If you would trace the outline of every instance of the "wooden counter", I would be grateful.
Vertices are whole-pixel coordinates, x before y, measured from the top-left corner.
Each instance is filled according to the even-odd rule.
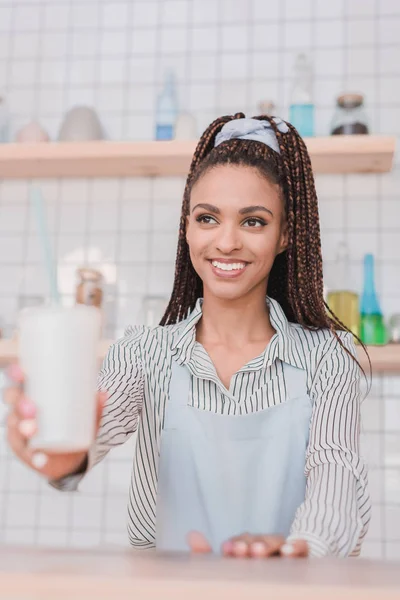
[[[276,558],[268,560],[225,559],[209,556],[169,555],[131,550],[77,551],[69,550],[12,548],[3,546],[0,550],[0,600],[106,600],[204,600],[249,600],[261,598],[271,600],[387,600],[400,599],[400,563],[382,562],[359,559],[326,559],[296,560]]]

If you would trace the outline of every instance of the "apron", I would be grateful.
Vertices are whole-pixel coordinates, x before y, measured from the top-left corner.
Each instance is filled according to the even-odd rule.
[[[306,482],[304,471],[312,407],[306,388],[306,372],[283,362],[287,398],[284,403],[253,413],[242,415],[222,415],[189,406],[191,375],[187,367],[173,362],[169,397],[161,440],[158,480],[156,522],[156,548],[162,550],[189,551],[185,536],[193,530],[203,533],[215,552],[220,552],[222,543],[232,537],[246,532],[252,534],[280,534],[287,537],[298,506],[304,501]]]

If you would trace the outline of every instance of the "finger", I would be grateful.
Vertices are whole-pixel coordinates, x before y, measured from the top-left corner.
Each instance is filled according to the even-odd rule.
[[[31,467],[40,472],[48,464],[48,457],[42,452],[35,451],[29,448],[27,443],[28,439],[20,432],[21,425],[25,421],[20,421],[15,413],[11,413],[8,418],[7,437],[8,442],[12,450],[18,458],[28,466]]]
[[[6,376],[12,381],[16,383],[22,384],[24,381],[24,374],[22,370],[18,364],[12,364],[7,368],[6,372]]]
[[[251,556],[255,558],[264,558],[268,556],[269,548],[263,536],[255,536],[250,543],[249,551]]]
[[[18,417],[15,413],[11,413],[8,417],[7,422],[7,440],[10,446],[13,451],[19,458],[25,462],[28,460],[27,447],[27,442],[26,438],[22,435],[19,429],[20,421]]]
[[[19,400],[20,400],[22,393],[20,388],[18,387],[12,386],[5,389],[3,398],[5,403],[11,406],[12,406],[16,405]]]
[[[203,534],[199,532],[195,531],[191,531],[187,536],[187,542],[192,553],[200,553],[198,554],[209,553],[213,551],[209,543]]]
[[[24,419],[19,421],[18,426],[18,430],[20,435],[27,441],[31,439],[37,432],[37,427],[36,420],[34,419]]]
[[[264,557],[268,557],[273,556],[279,554],[280,549],[285,542],[285,540],[283,536],[266,535],[268,536],[262,536],[262,540],[265,547],[265,552]]]
[[[309,556],[309,550],[307,542],[304,540],[296,540],[289,543],[285,543],[281,546],[280,551],[281,554],[286,557],[296,558],[305,557]]]
[[[32,401],[28,398],[26,396],[20,395],[19,401],[16,404],[16,411],[18,415],[21,419],[33,419],[36,415],[36,408]]]
[[[240,558],[245,557],[250,555],[250,544],[254,536],[252,536],[248,533],[244,533],[239,536],[235,536],[225,542],[222,546],[222,551],[225,556],[230,556]]]

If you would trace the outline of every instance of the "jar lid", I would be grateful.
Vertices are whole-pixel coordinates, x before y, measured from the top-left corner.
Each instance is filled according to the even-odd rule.
[[[77,273],[81,278],[82,279],[86,281],[101,281],[103,278],[102,274],[98,271],[94,269],[83,267],[85,268],[81,268],[77,269]]]
[[[364,98],[362,94],[352,93],[341,94],[337,99],[337,105],[346,108],[355,108],[362,105]]]
[[[264,115],[271,116],[275,115],[276,111],[275,102],[266,100],[259,103],[258,107],[261,114]]]

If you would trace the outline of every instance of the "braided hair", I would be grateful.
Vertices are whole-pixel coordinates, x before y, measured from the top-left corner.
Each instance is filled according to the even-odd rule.
[[[198,298],[203,296],[203,285],[191,262],[186,236],[186,218],[189,214],[191,190],[195,184],[207,171],[220,165],[240,165],[255,168],[272,183],[279,184],[283,193],[288,231],[288,248],[276,257],[268,279],[267,295],[279,302],[288,320],[308,328],[328,328],[343,346],[335,330],[350,331],[328,307],[323,298],[323,275],[318,203],[310,158],[305,144],[295,127],[288,123],[289,132],[281,133],[272,117],[264,115],[253,118],[268,121],[275,132],[280,151],[280,155],[263,143],[251,140],[233,138],[214,147],[216,136],[227,122],[246,117],[242,112],[231,116],[223,116],[212,122],[202,135],[195,150],[184,190],[173,289],[170,300],[160,324],[165,325],[180,322],[193,309]]]

